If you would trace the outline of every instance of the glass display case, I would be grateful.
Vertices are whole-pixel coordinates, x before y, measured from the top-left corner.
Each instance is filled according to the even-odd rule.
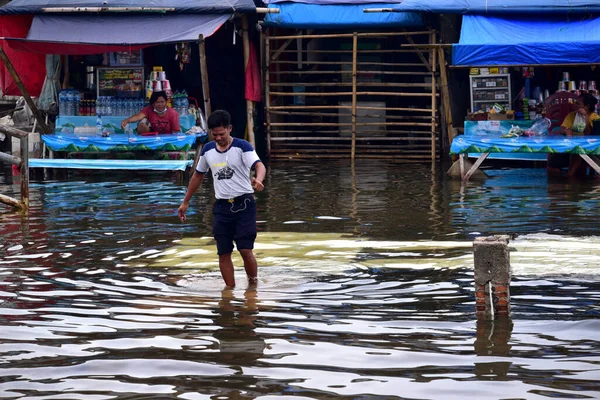
[[[476,112],[480,110],[485,111],[489,111],[496,102],[501,105],[507,110],[511,108],[512,97],[511,94],[511,78],[509,74],[493,74],[491,75],[470,75],[471,112]]]

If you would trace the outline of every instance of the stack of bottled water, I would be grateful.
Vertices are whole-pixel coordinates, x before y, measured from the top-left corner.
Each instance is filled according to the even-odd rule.
[[[189,107],[189,102],[187,93],[184,89],[182,92],[176,91],[172,99],[173,107],[177,112],[180,116],[187,115]]]
[[[69,89],[67,90],[62,90],[59,94],[59,114],[65,116],[74,116],[79,115],[80,101],[80,93],[76,90]]]

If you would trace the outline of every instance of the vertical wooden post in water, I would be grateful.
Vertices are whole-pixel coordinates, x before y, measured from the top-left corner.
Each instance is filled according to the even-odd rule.
[[[450,146],[454,137],[454,131],[452,117],[452,113],[449,90],[447,72],[444,49],[443,47],[438,47],[438,53],[440,70],[441,84],[441,93],[442,97],[447,129],[447,148],[449,149]]]
[[[199,48],[201,76],[203,98],[204,100],[204,110],[206,118],[207,120],[211,113],[210,91],[207,66],[207,62],[205,48],[205,40],[203,35],[199,35]],[[212,140],[212,138],[209,131],[209,140]]]
[[[244,72],[248,67],[250,59],[250,47],[248,27],[248,18],[245,13],[242,17],[242,32],[243,42],[244,64]],[[254,148],[256,148],[254,128],[254,115],[253,117],[254,108],[253,101],[246,99],[247,126],[249,142],[251,143]]]
[[[473,246],[474,252],[474,273],[476,304],[476,314],[478,317],[489,316],[493,317],[498,316],[506,316],[510,314],[510,294],[509,287],[511,279],[510,270],[510,255],[508,247],[508,236],[492,236],[488,237],[477,238],[474,242]]]
[[[352,65],[352,91],[351,128],[352,129],[351,136],[351,159],[354,160],[356,151],[356,129],[357,121],[356,123],[357,105],[357,40],[357,32],[353,32],[353,42]]]
[[[432,161],[436,161],[436,132],[437,126],[436,122],[437,112],[437,83],[436,79],[437,63],[437,53],[435,48],[431,48],[430,61],[432,76],[432,87],[431,96],[432,100],[431,115],[432,120],[431,123],[431,153]],[[436,34],[434,30],[430,34],[430,44],[436,44]]]
[[[20,187],[21,195],[21,203],[23,204],[23,208],[27,211],[29,204],[29,169],[28,165],[29,153],[29,139],[28,135],[20,138],[21,163],[20,166],[21,183]]]
[[[270,40],[269,36],[266,32],[264,36],[265,46],[264,65],[265,71],[264,69],[265,94],[264,99],[265,103],[266,123],[267,145],[267,156],[270,156],[271,152],[271,121],[270,98],[270,63],[271,59],[270,48]]]

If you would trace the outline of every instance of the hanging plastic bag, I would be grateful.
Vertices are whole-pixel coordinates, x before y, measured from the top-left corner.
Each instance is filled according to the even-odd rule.
[[[532,125],[533,126],[525,131],[525,135],[530,136],[536,136],[547,135],[551,122],[548,118],[540,118],[535,121],[536,122]]]
[[[572,128],[573,132],[579,133],[583,133],[584,132],[587,125],[587,121],[585,116],[579,113],[576,113],[573,124]]]

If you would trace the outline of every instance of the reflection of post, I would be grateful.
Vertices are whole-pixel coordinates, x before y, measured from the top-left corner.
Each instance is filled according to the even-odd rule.
[[[476,327],[476,337],[474,345],[474,349],[477,356],[483,357],[487,356],[494,357],[506,357],[510,356],[511,345],[509,343],[513,327],[512,321],[507,315],[494,320],[478,319]],[[497,377],[507,377],[512,362],[482,362],[479,360],[475,364],[475,368],[474,372],[476,376],[487,376],[494,375]]]
[[[442,193],[437,177],[437,162],[434,160],[432,160],[431,165],[431,176],[430,195],[431,199],[430,208],[430,216],[429,221],[431,222],[431,226],[436,234],[439,233],[437,228],[441,225],[443,225],[443,217],[441,208],[439,205],[439,197]]]
[[[358,210],[357,197],[360,192],[357,188],[355,162],[353,158],[351,161],[351,184],[352,188],[351,203],[350,211],[349,215],[356,223],[354,230],[355,234],[360,234],[360,230],[359,230],[361,222],[358,216]]]

